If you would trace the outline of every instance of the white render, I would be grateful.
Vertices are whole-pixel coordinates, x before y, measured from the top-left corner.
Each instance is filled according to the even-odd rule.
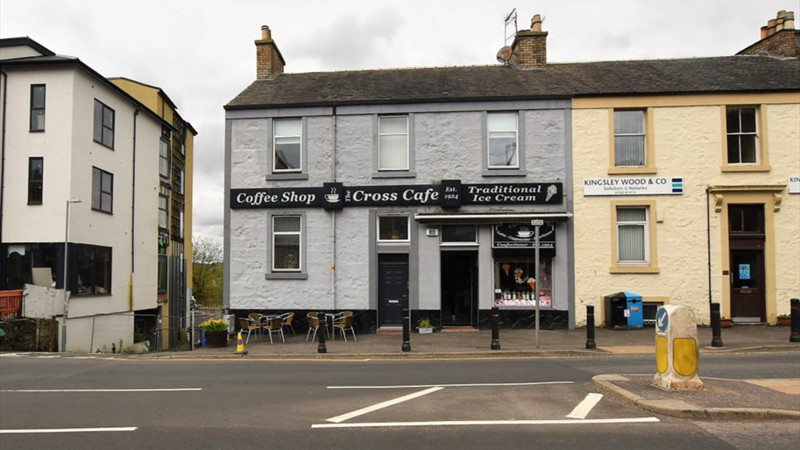
[[[3,243],[64,243],[66,200],[74,197],[83,201],[70,206],[70,243],[89,244],[112,248],[112,272],[111,295],[73,296],[69,303],[67,351],[89,351],[92,320],[78,317],[115,313],[95,320],[94,347],[98,348],[122,341],[126,346],[133,343],[133,311],[157,307],[158,163],[161,123],[143,111],[134,116],[137,105],[74,63],[56,66],[2,67],[7,76],[5,135],[5,181],[3,193]],[[113,215],[91,210],[93,166],[113,173]],[[114,150],[93,142],[93,111],[95,98],[115,110]],[[46,84],[46,107],[45,132],[29,133],[30,84]],[[44,157],[43,203],[39,205],[27,205],[28,157]],[[135,206],[133,200],[134,119],[136,123],[136,157]],[[62,298],[58,297],[56,312],[60,315]],[[131,243],[132,222],[136,244]],[[132,245],[135,270],[131,265]]]

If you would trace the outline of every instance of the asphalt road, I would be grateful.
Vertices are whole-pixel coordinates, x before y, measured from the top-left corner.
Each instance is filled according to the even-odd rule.
[[[695,448],[718,449],[745,448],[796,448],[800,437],[800,424],[783,422],[761,423],[693,422],[656,416],[599,396],[590,379],[600,373],[650,373],[655,369],[651,356],[541,359],[437,361],[254,361],[250,360],[156,361],[0,356],[0,449],[183,448],[379,449],[407,448],[589,448],[593,449],[662,448]],[[701,360],[702,375],[733,378],[800,378],[800,353],[712,355]]]

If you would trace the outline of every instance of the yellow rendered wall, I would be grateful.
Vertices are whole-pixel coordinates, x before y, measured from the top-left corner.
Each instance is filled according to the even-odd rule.
[[[156,89],[123,79],[111,79],[112,82],[144,105],[152,111],[159,111],[158,106],[160,102],[158,91]]]
[[[692,96],[691,101],[681,102],[679,97],[628,98],[623,101],[638,106],[666,105],[651,108],[655,124],[653,128],[657,176],[684,177],[684,195],[583,197],[583,181],[587,178],[609,178],[609,148],[611,140],[609,107],[618,106],[613,99],[603,102],[597,98],[585,103],[576,100],[573,106],[573,136],[576,310],[576,325],[585,324],[585,305],[594,304],[599,321],[604,321],[602,296],[621,291],[635,292],[649,299],[690,306],[702,324],[709,322],[706,189],[710,185],[787,185],[789,176],[800,173],[800,94],[783,94],[776,103],[762,103],[766,98],[754,95],[734,98]],[[800,298],[800,196],[783,189],[778,199],[771,193],[758,192],[758,199],[767,202],[773,220],[774,236],[767,236],[765,260],[768,269],[772,266],[773,276],[767,275],[767,320],[774,324],[776,314],[789,313],[789,298]],[[612,229],[610,204],[614,200],[655,200],[657,208],[657,244],[659,272],[652,274],[610,274]],[[771,169],[765,172],[722,172],[723,118],[721,105],[727,104],[757,104],[765,111],[766,141]],[[722,304],[723,317],[730,317],[727,289],[731,280],[721,272],[728,267],[721,231],[722,213],[716,213],[713,194],[711,204],[712,299]],[[772,212],[776,200],[780,200],[780,211]],[[735,197],[724,194],[726,200]]]

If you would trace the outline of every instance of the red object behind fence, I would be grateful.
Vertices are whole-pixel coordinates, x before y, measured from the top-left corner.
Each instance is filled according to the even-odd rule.
[[[23,290],[11,290],[9,291],[0,291],[0,320],[7,320],[19,318],[21,311]]]

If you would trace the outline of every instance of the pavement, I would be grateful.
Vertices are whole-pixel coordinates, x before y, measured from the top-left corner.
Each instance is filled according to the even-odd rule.
[[[411,333],[411,352],[401,352],[402,334],[361,334],[356,342],[350,337],[346,343],[339,334],[335,340],[328,339],[326,343],[327,354],[318,354],[318,342],[306,341],[304,332],[293,337],[289,332],[283,344],[274,335],[275,343],[271,344],[267,338],[252,334],[246,346],[247,358],[261,358],[392,359],[403,358],[420,359],[516,357],[608,356],[615,355],[655,354],[655,332],[653,328],[634,330],[611,330],[598,327],[595,334],[596,350],[586,350],[586,330],[539,330],[539,347],[535,347],[535,330],[500,330],[501,350],[491,351],[491,330],[477,330],[423,334]],[[722,331],[723,348],[710,348],[711,332],[710,327],[698,327],[698,336],[703,354],[731,352],[800,351],[800,344],[789,344],[790,329],[786,327],[740,325]],[[236,343],[233,339],[226,348],[198,348],[190,352],[164,352],[153,356],[168,358],[235,358]]]
[[[714,421],[672,417],[648,411],[619,400],[600,388],[592,377],[610,373],[645,374],[655,369],[652,355],[617,355],[605,358],[598,357],[416,360],[325,360],[207,359],[203,360],[112,358],[96,355],[1,354],[0,359],[0,450],[55,448],[62,450],[94,448],[247,449],[261,447],[292,449],[363,448],[367,449],[446,448],[472,449],[503,448],[594,449],[644,448],[763,449],[795,449],[800,436],[800,421]],[[726,377],[738,380],[768,379],[775,385],[800,373],[800,352],[739,353],[714,353],[701,358],[701,372],[710,377]]]

